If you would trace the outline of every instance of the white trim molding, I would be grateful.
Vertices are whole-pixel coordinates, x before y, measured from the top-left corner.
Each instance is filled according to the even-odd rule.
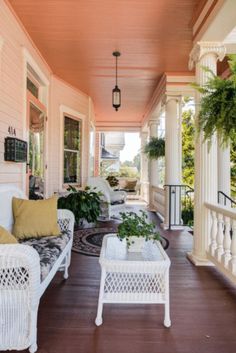
[[[64,147],[64,136],[63,132],[64,128],[64,116],[68,114],[71,117],[77,119],[81,121],[82,128],[82,132],[81,136],[82,140],[81,149],[81,167],[80,165],[81,171],[80,170],[81,180],[81,186],[83,186],[85,168],[86,162],[85,164],[86,154],[83,152],[87,149],[85,144],[86,140],[86,132],[85,125],[86,116],[83,114],[67,106],[62,104],[59,109],[60,109],[60,140],[59,149],[60,147],[59,156],[59,174],[58,172],[59,180],[59,191],[63,192],[64,191],[65,191],[64,187],[63,176],[64,153],[63,155]]]
[[[224,58],[226,54],[226,47],[220,42],[197,42],[195,46],[193,48],[190,54],[189,64],[189,68],[191,71],[195,67],[196,63],[200,61],[204,56],[209,54],[213,54],[216,56],[217,60],[222,61]]]
[[[23,82],[25,82],[23,90],[23,114],[24,118],[23,119],[23,139],[29,142],[27,122],[27,103],[28,105],[27,96],[27,86],[26,81],[28,76],[29,68],[34,71],[31,73],[37,77],[35,77],[40,85],[40,95],[42,99],[42,103],[46,106],[46,113],[48,117],[49,111],[49,88],[50,82],[39,66],[34,58],[26,48],[22,45],[23,63]],[[44,170],[45,188],[44,193],[45,197],[48,197],[48,143],[49,139],[48,124],[45,119],[45,125],[44,132],[45,136],[44,153]],[[23,175],[22,180],[22,186],[25,193],[26,193],[26,177],[23,176],[26,175],[26,166],[22,166],[22,171]]]
[[[47,86],[49,86],[50,83],[48,79],[39,66],[36,62],[35,60],[28,50],[24,47],[22,47],[23,54],[25,62],[30,65],[37,75],[38,75],[42,82],[42,85]]]

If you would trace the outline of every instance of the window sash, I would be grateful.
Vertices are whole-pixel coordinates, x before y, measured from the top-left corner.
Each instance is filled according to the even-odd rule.
[[[63,137],[64,141],[63,160],[64,160],[63,165],[63,184],[74,184],[81,185],[81,125],[82,125],[80,120],[64,115],[64,132]],[[67,136],[65,135],[66,131],[65,124],[67,119]],[[73,128],[77,125],[77,131]],[[69,119],[73,121],[70,124]],[[76,153],[76,157],[72,155]]]

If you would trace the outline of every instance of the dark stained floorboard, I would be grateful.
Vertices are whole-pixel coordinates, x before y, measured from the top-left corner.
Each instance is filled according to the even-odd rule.
[[[163,305],[105,305],[103,314],[104,324],[98,328],[94,325],[96,314],[100,275],[100,269],[98,263],[98,258],[84,256],[76,253],[72,253],[72,263],[70,269],[70,278],[66,281],[62,280],[61,274],[57,274],[41,300],[39,312],[38,331],[38,337],[39,353],[197,353],[236,353],[236,289],[216,271],[215,267],[194,267],[186,258],[186,252],[191,249],[192,241],[192,235],[187,232],[167,231],[162,233],[170,240],[170,245],[167,251],[172,262],[170,276],[171,316],[172,326],[168,329],[163,327]],[[153,220],[157,220],[156,216],[152,215]]]

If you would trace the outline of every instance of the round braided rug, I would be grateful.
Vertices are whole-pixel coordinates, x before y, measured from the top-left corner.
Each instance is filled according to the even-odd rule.
[[[103,228],[91,228],[76,230],[74,233],[74,237],[72,251],[85,255],[90,256],[99,257],[102,244],[103,237],[107,234],[116,233],[117,228],[115,227],[105,227]],[[161,243],[164,249],[167,249],[169,245],[169,241],[165,238],[161,236]]]

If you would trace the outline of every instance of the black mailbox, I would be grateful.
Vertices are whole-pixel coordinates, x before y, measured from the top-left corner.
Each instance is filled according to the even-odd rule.
[[[27,160],[27,142],[13,137],[6,137],[5,140],[5,148],[4,159],[5,161],[18,162],[26,162]]]

